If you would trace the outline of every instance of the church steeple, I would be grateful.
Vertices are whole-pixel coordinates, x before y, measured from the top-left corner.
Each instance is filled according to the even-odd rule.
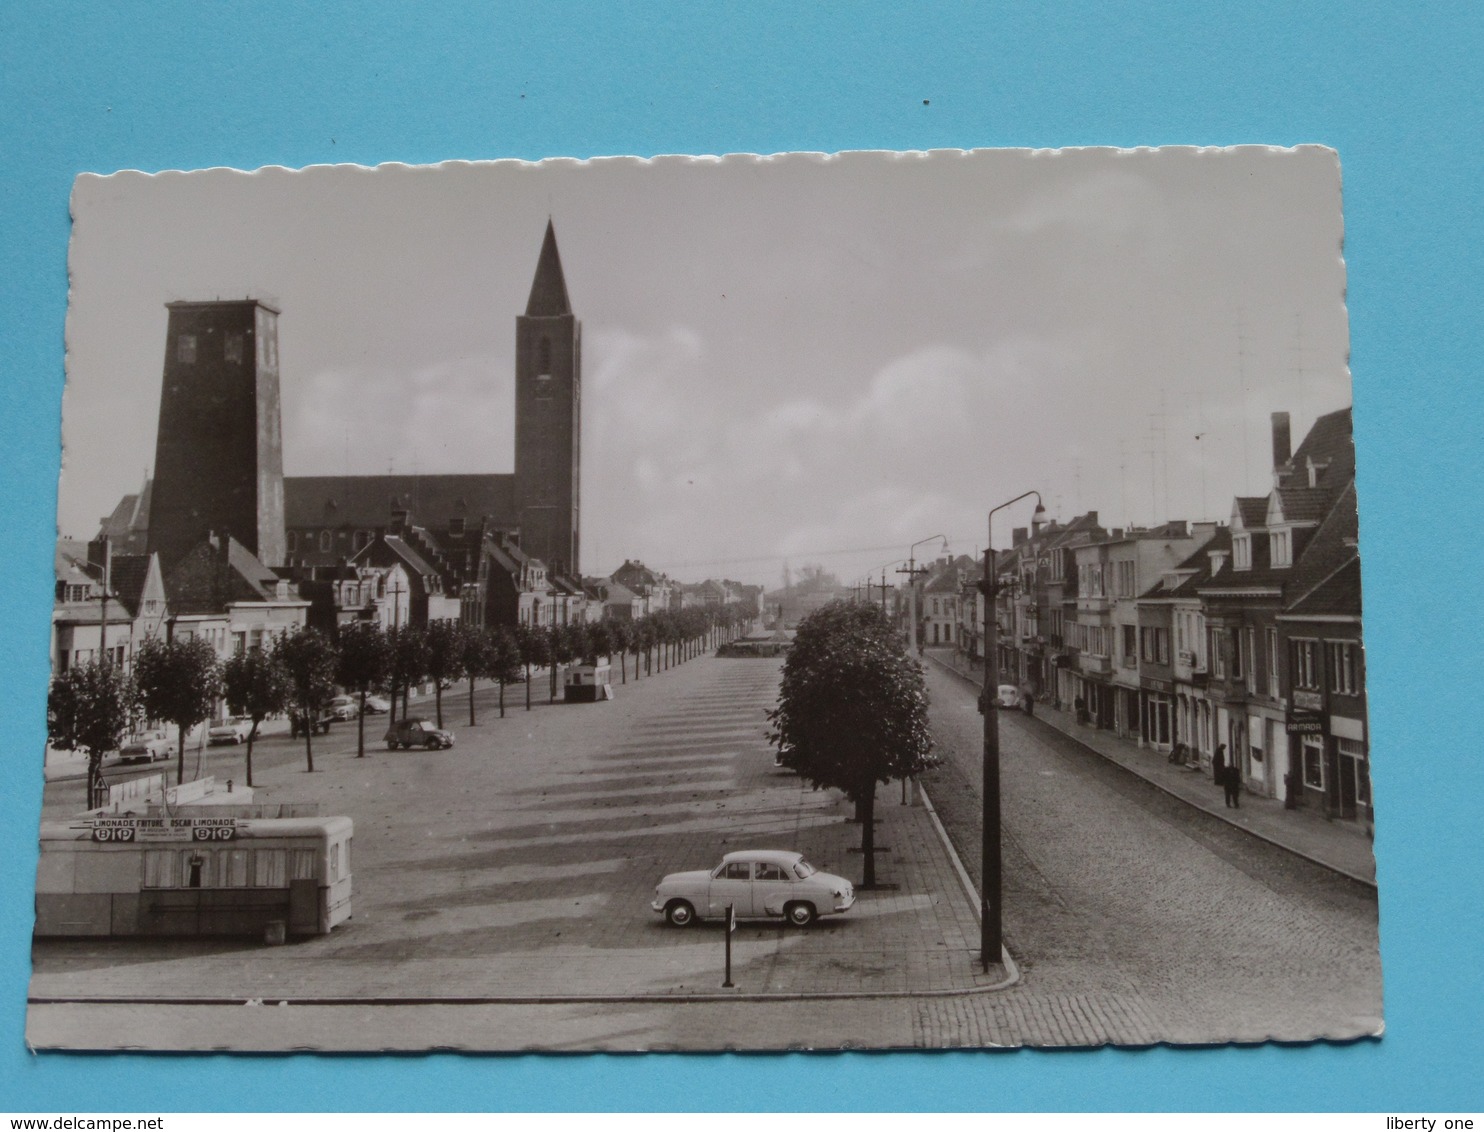
[[[548,317],[572,314],[556,241],[553,222],[549,219],[525,315],[529,317]]]

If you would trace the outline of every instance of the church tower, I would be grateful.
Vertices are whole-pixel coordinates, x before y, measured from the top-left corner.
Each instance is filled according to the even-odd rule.
[[[515,373],[515,495],[522,550],[546,563],[549,568],[575,574],[579,567],[580,498],[579,493],[581,403],[581,325],[571,311],[553,225],[549,220],[525,314],[517,317]]]
[[[211,532],[226,531],[270,567],[285,563],[285,535],[277,326],[278,311],[257,300],[169,303],[166,349],[146,550],[158,553],[166,572]]]

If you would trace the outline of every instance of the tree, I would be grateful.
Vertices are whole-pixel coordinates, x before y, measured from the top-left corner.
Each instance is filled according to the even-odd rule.
[[[469,726],[477,726],[474,697],[476,679],[481,677],[492,678],[496,654],[496,645],[492,631],[484,626],[473,624],[461,624],[461,668],[468,682]]]
[[[334,693],[334,679],[337,667],[337,653],[329,639],[317,629],[303,628],[278,640],[275,651],[288,676],[291,686],[291,705],[304,724],[303,730],[306,746],[307,771],[313,773],[312,733],[323,708]]]
[[[548,635],[535,625],[517,625],[516,631],[521,662],[525,670],[526,710],[531,710],[531,676],[533,666],[538,668],[549,662],[550,652]]]
[[[504,625],[494,627],[487,631],[491,644],[491,660],[486,674],[498,682],[500,691],[499,703],[501,719],[505,717],[505,688],[507,684],[520,678],[522,661],[519,641],[514,630]]]
[[[565,655],[566,641],[562,627],[553,623],[547,634],[547,645],[549,661],[549,702],[554,704],[556,697],[558,667],[567,660]]]
[[[854,803],[862,825],[863,887],[875,885],[873,822],[877,784],[917,774],[936,765],[928,725],[928,697],[919,663],[908,656],[903,640],[877,607],[836,601],[802,620],[786,660],[777,707],[768,713],[771,742],[777,746],[781,763],[799,773],[814,788],[838,788]]]
[[[424,669],[427,676],[434,682],[436,723],[439,728],[443,727],[441,704],[442,692],[463,676],[463,657],[464,645],[460,623],[455,621],[441,620],[430,622],[426,630],[426,658]]]
[[[616,654],[620,662],[621,674],[621,682],[626,684],[626,654],[629,648],[632,635],[633,624],[630,620],[615,619],[603,623],[609,638],[610,656]]]
[[[253,787],[252,760],[254,741],[261,722],[267,717],[287,711],[291,700],[292,686],[287,673],[275,652],[255,647],[230,658],[223,667],[223,683],[228,709],[232,714],[251,719],[252,726],[247,737],[246,766],[246,785]]]
[[[200,636],[184,640],[165,641],[157,638],[146,640],[135,654],[134,677],[140,704],[148,718],[174,723],[178,729],[177,786],[184,782],[184,751],[187,732],[209,718],[222,693],[220,662],[212,645]]]
[[[395,719],[395,702],[400,689],[403,716],[407,715],[407,704],[410,686],[423,678],[427,671],[427,644],[424,630],[414,625],[404,625],[398,629],[392,639],[393,665],[391,690],[393,702],[393,719]]]
[[[610,660],[614,648],[611,622],[599,621],[585,626],[583,657],[585,664],[597,665],[600,656]]]
[[[338,682],[348,690],[354,690],[359,696],[357,758],[364,757],[364,733],[367,695],[387,684],[392,672],[392,645],[386,633],[377,621],[358,621],[342,627],[338,635]]]
[[[135,694],[132,682],[120,667],[101,660],[71,667],[51,680],[48,697],[48,739],[56,747],[83,751],[87,756],[87,795],[89,808],[95,805],[103,754],[119,747],[128,729],[133,711]]]

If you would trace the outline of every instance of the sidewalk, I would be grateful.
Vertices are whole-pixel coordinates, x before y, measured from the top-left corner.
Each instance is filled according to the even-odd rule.
[[[1209,774],[1170,764],[1164,752],[1145,748],[1088,725],[1077,724],[1071,713],[1037,702],[1034,719],[1071,737],[1087,748],[1193,806],[1288,851],[1370,886],[1377,882],[1372,844],[1361,823],[1329,820],[1308,809],[1286,810],[1280,801],[1244,792],[1240,809],[1225,808],[1222,791],[1211,781]],[[978,686],[982,683],[982,666],[974,666],[952,653],[928,650],[927,658]]]

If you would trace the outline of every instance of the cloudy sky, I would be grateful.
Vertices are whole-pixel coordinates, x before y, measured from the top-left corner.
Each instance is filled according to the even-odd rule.
[[[547,217],[554,219],[573,308],[584,324],[583,573],[606,574],[631,557],[686,579],[719,575],[776,585],[784,564],[820,563],[847,581],[905,558],[910,544],[942,533],[955,554],[983,549],[987,509],[1033,487],[1062,520],[1094,507],[1107,526],[1229,515],[1232,496],[1268,490],[1271,412],[1291,412],[1295,445],[1317,415],[1350,404],[1338,162],[1327,149],[1002,151],[491,163],[83,176],[75,186],[60,531],[87,538],[124,492],[137,490],[153,459],[168,301],[258,296],[279,305],[285,474],[512,471],[514,318],[524,310]],[[1013,510],[995,524],[996,546],[1030,518]]]

